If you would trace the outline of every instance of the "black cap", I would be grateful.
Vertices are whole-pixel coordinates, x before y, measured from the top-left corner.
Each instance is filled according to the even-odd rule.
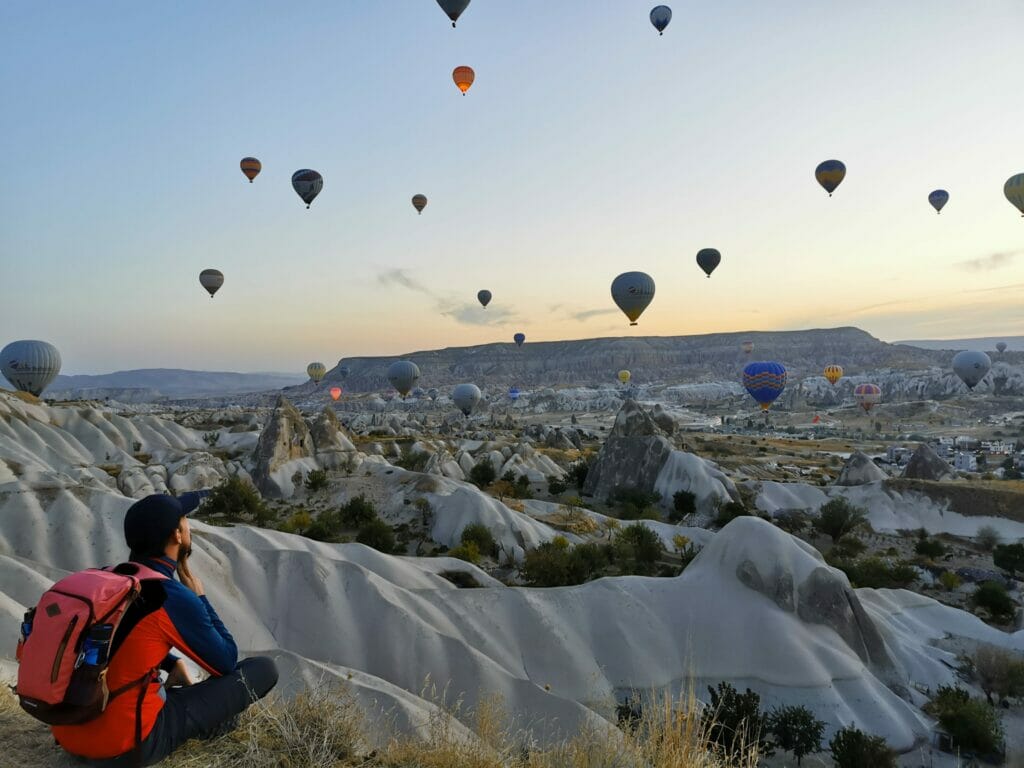
[[[179,524],[180,520],[196,509],[203,498],[209,494],[208,490],[184,493],[177,497],[164,494],[153,494],[134,503],[127,511],[124,522],[125,541],[133,554],[155,554],[162,549]]]

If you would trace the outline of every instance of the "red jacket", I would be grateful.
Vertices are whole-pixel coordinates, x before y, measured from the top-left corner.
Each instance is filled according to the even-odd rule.
[[[178,659],[170,652],[172,647],[181,651],[211,675],[218,676],[234,671],[237,661],[237,649],[234,641],[205,596],[199,596],[174,579],[178,563],[167,557],[139,562],[165,575],[167,579],[143,581],[141,597],[128,608],[112,643],[111,658],[107,674],[108,689],[113,691],[143,677],[149,671],[161,668],[169,671]],[[51,726],[52,733],[60,745],[72,754],[95,759],[114,757],[130,751],[135,747],[137,711],[141,718],[141,736],[144,740],[152,729],[165,702],[164,688],[154,674],[154,679],[146,685],[131,689],[111,700],[103,714],[95,720],[76,726]]]

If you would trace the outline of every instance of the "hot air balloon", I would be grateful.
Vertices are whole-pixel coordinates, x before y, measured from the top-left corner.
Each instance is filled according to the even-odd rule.
[[[996,344],[996,348],[999,353],[1002,354],[1006,351],[1007,347],[1007,342],[999,342]]]
[[[339,400],[342,394],[342,388],[335,386],[330,389],[329,391],[332,398],[335,401]]]
[[[520,348],[524,343],[526,339],[525,334],[521,333],[515,333],[513,338],[515,343]]]
[[[938,214],[949,200],[949,193],[945,190],[938,189],[931,192],[928,196],[928,201],[936,211]]]
[[[38,398],[60,372],[62,362],[59,351],[52,344],[37,340],[20,340],[9,343],[0,352],[0,372],[18,391],[25,392]]]
[[[203,288],[206,289],[212,299],[217,291],[221,288],[224,282],[224,277],[223,273],[215,269],[205,269],[200,274],[199,279]]]
[[[831,385],[835,385],[842,377],[844,372],[842,367],[838,365],[832,364],[826,366],[824,370],[824,375]]]
[[[470,3],[470,0],[437,0],[439,5],[452,22],[452,27],[455,28],[458,19]]]
[[[815,175],[820,185],[828,192],[830,197],[834,191],[844,179],[846,172],[846,167],[841,161],[835,160],[827,160],[818,165],[815,172]]]
[[[488,290],[484,289],[479,291],[477,295],[478,300],[483,307],[486,308],[490,302],[492,298],[492,293]]]
[[[292,185],[295,191],[303,201],[308,209],[323,187],[323,177],[317,171],[308,169],[302,169],[295,172],[292,176]]]
[[[650,18],[652,25],[656,28],[661,36],[670,22],[672,17],[672,11],[668,6],[660,5],[653,8],[650,13]]]
[[[351,371],[347,365],[341,365],[341,360],[339,362],[338,372],[343,379],[348,377]]]
[[[309,378],[317,384],[319,384],[325,376],[327,371],[326,366],[321,362],[312,362],[307,367],[306,371]]]
[[[624,385],[628,384],[631,379],[631,372],[628,370],[620,370],[617,375],[618,380]]]
[[[743,372],[743,385],[751,396],[759,403],[762,410],[767,411],[784,389],[787,379],[786,369],[778,362],[752,362],[746,366]]]
[[[991,359],[984,352],[972,350],[958,352],[953,358],[952,365],[954,371],[967,386],[971,390],[985,377],[991,367]]]
[[[721,255],[718,250],[711,248],[705,248],[698,252],[696,258],[697,263],[706,274],[708,279],[721,261]]]
[[[874,384],[867,383],[857,385],[854,390],[854,397],[860,407],[867,413],[877,404],[881,402],[882,396],[880,387]]]
[[[425,396],[426,393],[424,389],[420,387],[415,387],[411,393],[413,397],[419,399]]]
[[[614,301],[630,321],[630,325],[635,326],[638,319],[653,299],[655,292],[655,285],[653,279],[648,275],[642,272],[627,272],[619,275],[613,280],[611,287],[611,294]]]
[[[426,206],[428,201],[426,196],[421,194],[417,194],[412,197],[412,204],[417,211],[420,215]]]
[[[1004,194],[1009,202],[1017,208],[1024,217],[1024,173],[1019,173],[1008,179],[1004,186]]]
[[[517,387],[514,386],[509,389],[508,394],[509,398],[514,402],[518,400],[520,395],[520,392]]]
[[[452,77],[456,85],[462,92],[464,96],[474,82],[475,78],[475,72],[471,67],[465,66],[458,66],[453,71]]]
[[[240,162],[240,166],[241,170],[251,183],[260,172],[262,167],[260,161],[253,157],[245,157]]]
[[[402,397],[404,399],[409,393],[419,379],[420,375],[420,371],[417,365],[410,361],[404,360],[392,363],[389,367],[387,373],[387,377],[389,382]]]
[[[754,341],[746,340],[741,343],[741,349],[745,354],[750,355],[755,347]]]
[[[480,389],[475,384],[467,383],[463,383],[455,387],[452,393],[452,399],[454,403],[464,415],[468,417],[473,411],[479,402],[482,396]]]

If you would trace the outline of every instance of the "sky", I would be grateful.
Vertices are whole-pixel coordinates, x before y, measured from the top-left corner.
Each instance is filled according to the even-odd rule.
[[[1003,182],[1024,169],[1020,67],[1022,0],[864,0],[854,3],[809,3],[804,0],[670,2],[676,15],[662,38],[648,22],[651,3],[627,0],[473,0],[455,30],[433,0],[311,0],[295,3],[229,0],[164,3],[9,0],[0,5],[0,259],[0,342],[40,337],[60,348],[66,374],[157,367],[250,371],[304,371],[306,362],[504,341],[520,330],[531,340],[857,326],[884,340],[1024,334],[1024,220],[1003,197]],[[610,301],[609,282],[629,269],[648,272],[657,284],[655,299],[634,329]],[[308,211],[289,186],[292,172],[302,167],[321,171],[325,188]],[[846,162],[848,176],[831,199],[814,181],[814,166],[832,157]],[[198,284],[198,273],[212,266],[225,272],[225,285],[212,301]],[[720,249],[724,261],[709,281],[694,256],[704,246]],[[453,85],[453,67],[473,66],[477,80],[465,97]],[[260,158],[264,170],[250,186],[237,166],[247,154]],[[935,187],[951,192],[941,216],[926,201]],[[430,199],[421,217],[409,201],[418,192]],[[481,287],[495,295],[486,311],[474,299]]]

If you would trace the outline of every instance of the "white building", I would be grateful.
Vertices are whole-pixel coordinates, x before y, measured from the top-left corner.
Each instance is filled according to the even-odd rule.
[[[954,464],[955,469],[960,471],[977,472],[977,460],[974,455],[966,452],[958,452],[955,457]]]

